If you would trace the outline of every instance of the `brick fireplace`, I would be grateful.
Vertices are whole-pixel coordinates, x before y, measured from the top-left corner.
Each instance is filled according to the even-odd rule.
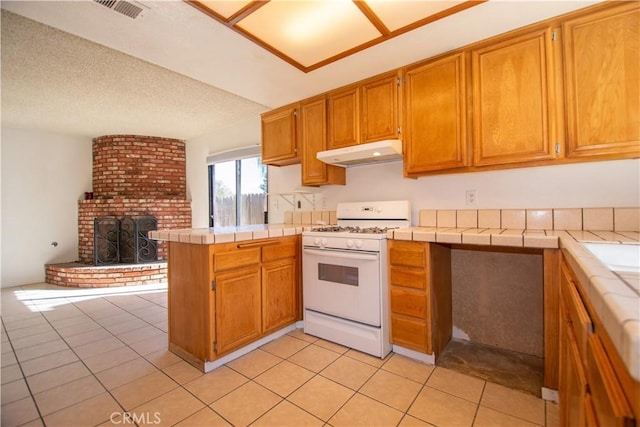
[[[158,137],[127,135],[110,135],[93,139],[93,199],[78,201],[78,212],[79,262],[46,266],[46,282],[59,285],[87,287],[121,286],[125,284],[136,284],[157,283],[166,279],[166,244],[158,241],[158,263],[139,265],[117,264],[113,266],[94,266],[94,219],[99,217],[152,216],[157,219],[159,229],[191,228],[191,203],[186,196],[186,158],[184,141]]]

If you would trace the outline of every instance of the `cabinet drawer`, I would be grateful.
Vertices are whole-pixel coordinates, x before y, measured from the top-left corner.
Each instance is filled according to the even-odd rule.
[[[430,349],[428,348],[427,329],[425,322],[399,316],[391,315],[391,327],[392,343],[421,352],[430,353]]]
[[[214,272],[217,272],[242,267],[260,263],[261,257],[261,251],[260,247],[253,247],[255,248],[237,249],[214,254]]]
[[[426,256],[425,258],[426,247],[424,244],[420,243],[397,241],[393,241],[389,249],[389,259],[391,264],[394,265],[425,268],[426,264]]]
[[[262,249],[262,262],[268,262],[288,258],[296,258],[298,249],[296,238],[282,238],[277,244],[265,246]]]
[[[408,291],[395,288],[391,288],[391,309],[392,313],[401,314],[418,318],[424,321],[426,310],[426,300],[424,292]]]
[[[418,289],[426,289],[426,275],[424,270],[409,270],[391,267],[389,275],[390,275],[390,284],[393,286],[400,286],[413,288]]]
[[[592,334],[588,339],[587,354],[587,379],[593,400],[593,404],[598,425],[603,426],[630,426],[634,425],[633,414],[614,372],[605,350],[598,336]]]
[[[566,310],[568,319],[572,326],[574,332],[579,353],[582,359],[586,359],[586,351],[588,338],[593,332],[593,325],[590,317],[586,309],[574,282],[570,280],[563,280],[563,285],[561,288],[561,294],[562,302]],[[562,271],[566,278],[568,278],[567,271]]]

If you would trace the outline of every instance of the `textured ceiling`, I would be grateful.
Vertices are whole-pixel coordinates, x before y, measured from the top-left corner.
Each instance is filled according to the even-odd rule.
[[[1,67],[2,76],[2,125],[91,137],[116,133],[131,133],[190,139],[202,136],[220,141],[247,129],[253,142],[259,135],[259,112],[335,88],[535,22],[588,6],[602,0],[536,1],[489,1],[408,32],[310,72],[305,73],[181,0],[134,1],[145,8],[143,16],[132,19],[89,0],[2,1]]]
[[[3,10],[2,25],[1,75],[2,79],[2,122],[14,127],[28,128],[37,122],[41,130],[64,134],[85,135],[91,137],[112,134],[137,134],[189,139],[256,115],[265,110],[264,106],[177,73]]]

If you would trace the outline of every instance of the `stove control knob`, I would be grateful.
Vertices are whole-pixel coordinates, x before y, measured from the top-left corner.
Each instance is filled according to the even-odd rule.
[[[321,242],[321,246],[325,246],[327,244],[327,240],[326,238],[322,238]]]
[[[352,248],[354,244],[354,241],[351,239],[347,239],[346,245],[348,248]]]
[[[363,243],[362,240],[356,240],[355,243],[356,248],[361,248]]]
[[[319,246],[321,241],[322,240],[318,237],[316,237],[313,242],[313,243],[315,246]]]

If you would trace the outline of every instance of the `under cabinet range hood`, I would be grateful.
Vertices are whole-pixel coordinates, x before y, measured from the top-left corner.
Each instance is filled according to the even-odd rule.
[[[323,151],[317,153],[317,159],[328,164],[346,167],[402,160],[402,141],[397,139],[393,139],[355,145],[347,147]]]

